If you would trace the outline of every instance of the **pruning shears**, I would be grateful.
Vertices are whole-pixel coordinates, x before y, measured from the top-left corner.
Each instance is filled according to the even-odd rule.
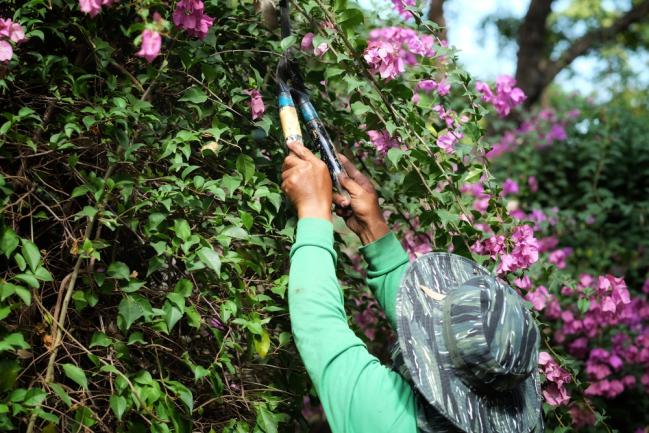
[[[283,135],[286,142],[297,141],[304,145],[297,113],[298,108],[306,125],[307,129],[322,160],[326,163],[335,188],[349,201],[351,200],[349,194],[342,186],[340,182],[341,177],[348,176],[338,158],[335,146],[310,100],[308,91],[305,87],[298,64],[290,57],[290,53],[287,49],[278,64],[276,74],[279,114]],[[290,19],[288,7],[288,0],[281,0],[279,4],[280,10],[280,20],[282,39],[291,35]]]

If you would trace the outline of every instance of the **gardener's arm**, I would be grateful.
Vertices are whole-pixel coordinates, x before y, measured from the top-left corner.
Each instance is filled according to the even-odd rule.
[[[299,219],[295,244],[291,251],[291,269],[289,279],[289,307],[294,338],[303,361],[320,397],[333,433],[416,433],[416,425],[413,391],[400,375],[381,365],[377,358],[369,354],[364,344],[349,328],[344,309],[343,297],[335,273],[336,254],[333,249],[333,227],[331,223],[331,182],[326,167],[305,148],[290,147],[297,154],[286,158],[282,186],[297,209]]]
[[[342,184],[349,192],[351,199],[351,203],[344,203],[343,197],[337,194],[333,199],[338,206],[337,213],[345,219],[348,227],[358,235],[364,245],[360,250],[368,265],[367,281],[370,288],[384,311],[392,327],[396,330],[396,297],[401,280],[409,261],[408,256],[394,234],[389,229],[378,203],[378,195],[370,180],[355,167],[343,154],[339,156],[350,178],[342,180]]]
[[[396,297],[404,273],[409,262],[409,258],[407,254],[393,232],[389,232],[379,239],[361,248],[361,253],[368,264],[367,275],[367,282],[375,297],[383,309],[390,324],[395,331],[396,329]]]

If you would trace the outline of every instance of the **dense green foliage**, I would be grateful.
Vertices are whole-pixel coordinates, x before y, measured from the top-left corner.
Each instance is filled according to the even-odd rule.
[[[205,10],[217,18],[205,41],[190,39],[167,22],[162,55],[151,65],[134,56],[136,38],[156,11],[169,21],[173,4],[154,0],[116,3],[92,18],[79,12],[77,0],[6,2],[0,10],[26,27],[29,40],[16,48],[13,60],[0,66],[1,111],[0,134],[0,206],[2,217],[0,249],[0,430],[25,429],[29,423],[44,431],[243,431],[271,432],[304,429],[300,411],[309,386],[290,337],[285,299],[288,253],[296,221],[279,191],[278,178],[284,150],[276,123],[273,74],[280,51],[296,39],[279,42],[277,35],[263,29],[251,3],[207,1]],[[447,62],[427,58],[409,79],[448,75],[455,92],[454,108],[470,117],[457,155],[442,154],[433,144],[440,129],[420,114],[435,102],[431,97],[417,108],[410,101],[412,91],[405,80],[395,80],[380,87],[362,60],[364,15],[360,10],[339,0],[326,8],[317,1],[304,2],[295,13],[298,28],[315,31],[323,19],[334,23],[334,29],[321,29],[316,41],[327,40],[332,47],[323,59],[311,60],[307,78],[322,116],[343,145],[367,138],[359,124],[371,129],[385,128],[408,144],[408,150],[391,149],[386,160],[365,160],[397,222],[407,214],[436,229],[432,239],[437,249],[452,245],[465,255],[476,230],[458,216],[470,207],[470,199],[459,195],[457,185],[481,177],[484,167],[468,157],[481,135],[477,122],[481,115],[466,74],[456,69],[449,50],[439,47]],[[269,107],[264,117],[253,123],[248,108],[247,88],[260,88]],[[346,280],[358,274],[346,267]]]

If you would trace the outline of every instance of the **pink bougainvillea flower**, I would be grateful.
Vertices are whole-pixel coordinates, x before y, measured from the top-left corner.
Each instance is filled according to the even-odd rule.
[[[545,375],[546,379],[543,389],[543,395],[546,402],[551,405],[555,406],[568,404],[570,396],[564,386],[572,380],[571,375],[566,371],[553,359],[551,355],[543,351],[539,353],[539,364],[541,372]]]
[[[543,286],[539,286],[533,291],[527,293],[524,299],[530,302],[535,310],[541,311],[545,308],[549,295],[547,289]]]
[[[365,51],[363,56],[370,67],[372,73],[377,74],[387,81],[395,78],[405,71],[404,62],[400,56],[398,48],[394,44],[383,41],[370,41]]]
[[[419,61],[419,56],[430,58],[436,56],[435,45],[436,39],[431,35],[421,34],[411,28],[394,26],[374,29],[370,32],[369,42],[382,42],[390,44],[394,46],[396,56],[402,59],[403,63],[411,66],[416,65]],[[439,58],[439,62],[443,63],[443,59]]]
[[[476,82],[476,90],[480,93],[482,94],[481,99],[486,102],[490,102],[494,97],[493,93],[490,87],[487,83],[481,81],[477,81],[479,82]]]
[[[13,49],[10,43],[4,40],[0,40],[0,62],[8,62],[13,56]]]
[[[4,37],[9,39],[15,43],[20,43],[26,39],[24,29],[20,24],[14,22],[10,19],[0,19],[0,37]]]
[[[202,0],[182,0],[177,3],[176,8],[173,13],[173,21],[176,26],[183,29],[190,35],[202,39],[206,37],[209,30],[213,24],[213,18],[204,13],[204,4]]]
[[[81,11],[92,16],[93,17],[97,15],[101,10],[101,0],[79,0],[79,6]]]
[[[321,42],[318,46],[314,48],[313,52],[316,56],[320,57],[324,55],[329,49],[329,45],[325,42]]]
[[[512,76],[503,75],[497,78],[496,83],[496,93],[492,91],[488,84],[480,81],[476,82],[476,89],[481,95],[482,100],[493,105],[500,117],[506,117],[511,111],[515,107],[521,104],[527,98],[521,88],[515,87],[516,81]]]
[[[566,247],[567,248],[562,248],[551,252],[548,257],[548,261],[556,265],[558,269],[564,269],[566,266],[566,260],[572,252],[572,248]]]
[[[503,188],[502,195],[505,196],[512,194],[517,194],[519,191],[519,187],[517,182],[510,178],[507,178],[503,183]]]
[[[405,9],[408,7],[412,7],[416,6],[416,0],[392,0],[393,8],[398,11],[402,18],[407,19],[412,17],[414,15],[409,11]]]
[[[300,46],[303,51],[310,51],[313,47],[313,43],[314,33],[310,32],[304,35],[301,41],[301,42]]]
[[[386,129],[380,131],[374,130],[368,130],[367,133],[369,137],[370,141],[376,148],[379,154],[385,155],[390,148],[399,147],[399,142],[389,134]]]
[[[538,190],[538,182],[535,176],[529,176],[528,179],[528,184],[531,192],[537,192]]]
[[[137,56],[145,58],[150,64],[160,53],[161,45],[161,35],[157,32],[149,29],[145,29],[142,34],[141,46],[140,50],[136,54]]]
[[[108,6],[112,4],[117,2],[119,0],[79,0],[79,6],[81,11],[88,14],[92,17],[96,16],[101,10],[102,6]]]
[[[437,93],[441,96],[445,96],[449,94],[451,86],[446,79],[442,79],[438,84],[437,89]]]
[[[473,203],[473,209],[477,210],[478,212],[483,213],[487,210],[491,196],[488,194],[484,193],[479,195],[475,198],[475,199]]]
[[[249,104],[250,107],[252,120],[256,120],[261,117],[262,117],[265,111],[265,106],[260,92],[256,89],[248,89],[243,92],[251,97]]]
[[[532,285],[529,276],[525,275],[524,277],[518,278],[513,281],[514,285],[515,285],[521,289],[526,290],[530,289]]]
[[[568,403],[570,399],[570,395],[568,393],[566,388],[555,383],[549,383],[544,389],[542,393],[544,398],[547,403],[553,406],[557,406],[564,405]]]
[[[438,83],[434,80],[429,79],[427,80],[423,80],[418,83],[416,87],[419,90],[421,90],[425,92],[425,93],[429,93],[437,88]]]
[[[567,139],[567,134],[564,126],[558,123],[556,123],[551,126],[551,128],[546,137],[547,144],[551,144],[555,141],[563,141]]]
[[[572,419],[572,423],[575,428],[580,428],[595,425],[596,421],[596,417],[594,413],[591,409],[586,407],[582,408],[578,406],[574,405],[570,407],[569,411]]]

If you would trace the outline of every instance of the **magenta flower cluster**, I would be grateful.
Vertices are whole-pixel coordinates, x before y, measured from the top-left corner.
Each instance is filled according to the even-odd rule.
[[[514,228],[508,240],[502,235],[494,235],[485,240],[476,241],[471,247],[471,251],[477,254],[488,255],[495,260],[500,260],[496,271],[500,274],[526,269],[538,260],[539,256],[539,246],[538,241],[534,236],[533,229],[527,225],[522,225]],[[511,245],[508,249],[508,244]]]
[[[81,11],[93,17],[100,13],[103,6],[108,6],[112,4],[117,2],[119,0],[79,0],[79,6]]]
[[[560,142],[565,141],[568,137],[566,128],[568,124],[574,123],[580,114],[579,110],[571,110],[562,114],[561,118],[553,109],[544,109],[524,122],[516,129],[505,132],[486,155],[488,159],[493,159],[505,153],[514,151],[522,143],[527,140],[532,140],[538,148],[542,148],[550,146],[556,142]],[[534,189],[532,183],[530,183],[530,187],[534,193]]]
[[[0,62],[7,62],[13,58],[13,50],[12,43],[17,44],[26,40],[24,29],[20,24],[13,22],[10,18],[4,19],[0,18]]]
[[[487,83],[480,81],[476,82],[476,90],[481,93],[483,101],[487,102],[493,105],[500,117],[504,117],[508,116],[512,109],[523,103],[526,97],[523,91],[519,88],[515,87],[516,81],[512,76],[503,75],[497,78],[496,83],[496,90],[495,94]]]
[[[256,89],[249,89],[244,91],[244,93],[250,96],[249,106],[250,108],[252,120],[256,120],[262,117],[265,111],[265,106],[262,97],[261,93]]]
[[[318,46],[314,47],[313,43],[314,33],[310,32],[304,35],[301,44],[301,49],[307,52],[311,51],[315,56],[322,57],[329,49],[329,45],[325,42],[321,42]]]
[[[202,0],[182,0],[177,3],[176,8],[173,13],[173,21],[176,26],[186,31],[189,35],[200,39],[204,39],[213,24],[214,19],[204,13],[204,4]]]
[[[404,61],[399,54],[399,50],[397,46],[390,42],[379,40],[369,41],[368,46],[365,50],[363,56],[369,66],[372,73],[380,75],[381,78],[387,81],[395,78],[405,71]]]
[[[446,131],[443,131],[437,138],[436,145],[450,155],[455,149],[455,144],[464,137],[461,126],[464,123],[469,119],[465,116],[460,116],[453,110],[446,110],[442,105],[438,104],[433,107],[433,111],[438,115],[442,125],[446,127]],[[432,80],[426,80],[427,83],[431,82],[436,84],[434,87],[441,96],[447,94],[451,86],[447,85],[444,80],[437,83]],[[479,210],[483,213],[486,208],[485,209]],[[422,81],[419,86],[424,82]],[[487,201],[488,204],[488,196]]]
[[[393,7],[399,14],[403,19],[408,19],[413,17],[412,13],[405,8],[412,7],[416,6],[416,0],[392,0]]]
[[[413,66],[417,64],[419,57],[433,57],[437,54],[434,48],[435,40],[431,35],[420,34],[412,29],[400,27],[387,27],[371,30],[368,42],[368,46],[364,52],[364,58],[370,67],[371,72],[380,75],[382,79],[390,80],[395,78],[405,71],[405,65]]]
[[[395,138],[391,136],[387,130],[383,129],[384,130],[368,130],[367,133],[371,143],[377,150],[380,155],[385,155],[390,148],[395,148],[400,146],[399,141]]]
[[[148,29],[145,29],[142,34],[141,41],[141,46],[140,50],[136,54],[137,56],[142,57],[150,63],[160,54],[162,39],[160,34],[156,31]]]
[[[470,195],[474,197],[473,209],[483,214],[487,210],[491,196],[484,191],[484,188],[481,182],[472,183],[464,184],[460,189],[460,191],[466,194]]]
[[[543,351],[539,355],[539,363],[540,369],[546,380],[543,391],[544,398],[547,403],[554,406],[567,404],[570,399],[570,396],[565,386],[568,383],[572,380],[571,375],[558,364],[551,355]]]

